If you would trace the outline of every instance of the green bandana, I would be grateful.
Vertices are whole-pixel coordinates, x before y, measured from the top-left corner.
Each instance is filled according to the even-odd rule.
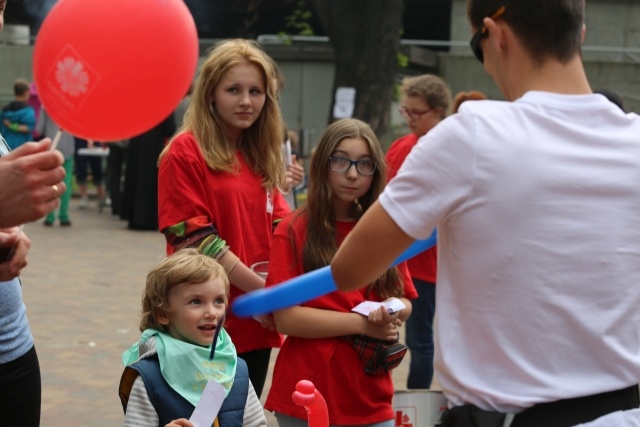
[[[135,362],[142,356],[139,352],[139,345],[155,335],[157,352],[163,377],[172,388],[196,407],[208,380],[214,380],[225,388],[225,397],[229,394],[236,373],[237,357],[235,347],[225,329],[223,327],[219,334],[213,361],[209,359],[210,349],[176,339],[162,332],[152,329],[148,329],[143,332],[139,341],[123,353],[122,360],[125,366]]]

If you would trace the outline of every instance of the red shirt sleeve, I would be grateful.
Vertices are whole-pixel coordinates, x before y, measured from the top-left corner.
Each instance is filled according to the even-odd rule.
[[[177,239],[202,231],[200,238],[207,234],[218,233],[212,220],[213,216],[207,202],[206,179],[202,165],[203,159],[197,156],[198,152],[186,150],[174,142],[176,149],[167,151],[160,164],[158,175],[159,184],[158,189],[158,210],[160,230],[164,233],[168,243],[167,252],[173,252],[172,243]],[[189,134],[184,134],[177,138],[189,138]],[[197,144],[192,138],[192,144]],[[190,141],[184,141],[187,145]]]
[[[413,134],[409,134],[393,142],[386,154],[387,170],[387,182],[396,176],[405,159],[417,142],[417,137]]]

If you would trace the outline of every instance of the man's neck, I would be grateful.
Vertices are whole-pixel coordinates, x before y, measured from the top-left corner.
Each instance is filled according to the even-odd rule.
[[[511,101],[519,98],[529,91],[541,91],[562,94],[572,95],[591,94],[592,90],[587,79],[580,56],[576,55],[572,60],[567,63],[562,63],[556,60],[547,60],[541,66],[536,66],[530,62],[521,62],[514,67],[514,72],[510,74],[515,76],[510,83],[505,94]]]

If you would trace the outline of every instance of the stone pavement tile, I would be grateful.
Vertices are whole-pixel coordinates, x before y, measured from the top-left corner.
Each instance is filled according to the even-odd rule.
[[[141,296],[147,271],[165,256],[165,238],[158,232],[143,232],[128,230],[126,222],[118,220],[106,211],[100,214],[97,209],[77,210],[77,200],[73,200],[71,213],[72,227],[43,227],[42,221],[27,224],[25,230],[32,243],[28,266],[22,274],[23,292],[41,366],[42,378],[42,427],[111,427],[123,424],[123,413],[117,392],[120,376],[122,372],[121,353],[139,338],[138,324]],[[409,359],[409,355],[393,373],[394,383],[397,389],[404,389]],[[270,385],[270,377],[277,354],[277,350],[272,353],[271,368],[261,401],[265,401]],[[267,419],[270,426],[276,426],[275,418],[268,412]]]
[[[24,298],[41,365],[43,388],[41,423],[42,427],[107,426],[121,425],[123,420],[122,409],[116,392],[122,370],[121,353],[138,339],[139,333],[137,326],[141,293],[148,270],[164,257],[164,237],[158,232],[139,232],[128,230],[126,222],[118,220],[105,211],[101,215],[95,210],[78,211],[74,208],[78,202],[73,200],[71,213],[73,225],[67,228],[56,226],[46,229],[41,221],[25,225],[25,230],[32,243],[28,266],[22,276]]]

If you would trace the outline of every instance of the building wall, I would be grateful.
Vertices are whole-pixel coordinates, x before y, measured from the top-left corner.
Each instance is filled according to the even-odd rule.
[[[30,81],[33,80],[32,62],[33,50],[33,46],[22,46],[0,45],[0,105],[4,105],[13,99],[13,84],[16,79],[20,78],[24,78]]]
[[[614,89],[623,96],[627,110],[640,112],[640,0],[587,0],[586,33],[583,51],[584,66],[589,80],[593,89],[608,87]],[[453,92],[475,89],[485,92],[490,98],[503,99],[501,94],[491,79],[483,70],[481,65],[473,57],[468,46],[454,46],[450,52],[440,54],[439,74],[450,84]],[[466,0],[454,0],[452,6],[452,40],[470,40],[471,32],[466,16]]]

